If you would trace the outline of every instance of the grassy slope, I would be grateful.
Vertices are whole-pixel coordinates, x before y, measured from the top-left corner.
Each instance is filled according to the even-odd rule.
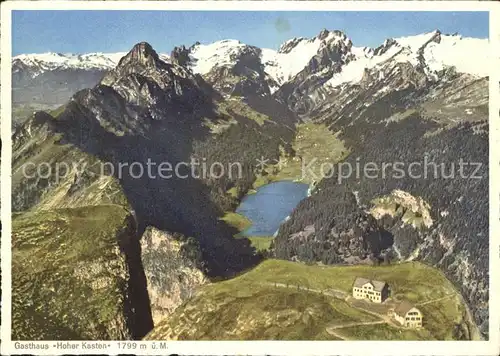
[[[97,157],[83,152],[71,144],[61,144],[61,135],[52,133],[43,128],[35,127],[31,125],[23,139],[15,141],[13,156],[12,182],[14,198],[19,198],[24,204],[17,202],[14,206],[23,210],[46,210],[60,208],[67,208],[91,205],[116,204],[126,206],[128,205],[127,199],[117,179],[104,174],[103,163]],[[28,163],[26,171],[22,167]],[[46,166],[50,164],[50,172]],[[38,168],[40,174],[36,173]]]
[[[334,340],[334,337],[325,332],[325,328],[333,319],[342,322],[350,322],[364,320],[372,317],[349,306],[343,302],[333,305],[331,298],[315,293],[310,293],[294,289],[277,288],[256,283],[243,283],[237,279],[206,286],[199,295],[179,309],[169,318],[160,323],[146,338],[150,340],[168,338],[191,340],[253,340],[286,339],[290,340],[313,339]]]
[[[450,282],[437,270],[419,263],[408,263],[385,266],[310,266],[293,262],[278,260],[266,260],[252,270],[232,280],[213,284],[204,288],[199,295],[178,309],[172,318],[164,321],[149,335],[147,339],[168,339],[172,338],[187,339],[205,338],[220,339],[336,339],[324,331],[327,326],[341,323],[373,321],[374,317],[358,309],[352,307],[342,300],[303,290],[298,291],[295,287],[285,288],[274,287],[274,282],[320,290],[337,289],[350,293],[354,278],[358,276],[387,281],[392,288],[392,298],[399,299],[404,298],[418,304],[451,294],[451,298],[420,306],[425,318],[425,330],[402,330],[385,324],[357,326],[338,330],[339,334],[348,339],[450,339],[456,323],[460,323],[464,308]]]
[[[219,105],[218,110],[221,114],[226,115],[230,117],[235,113],[247,119],[252,120],[256,122],[260,125],[263,125],[265,121],[273,121],[269,117],[263,114],[256,111],[249,106],[240,99],[232,98],[224,101],[221,101]],[[234,118],[229,122],[236,123],[239,121]]]
[[[258,251],[268,251],[272,242],[273,238],[272,236],[251,236],[247,238],[250,240],[252,246]]]
[[[378,324],[376,325],[362,325],[338,329],[337,333],[347,340],[406,340],[408,341],[413,340],[432,339],[429,333],[424,330],[398,329],[387,324]]]
[[[404,297],[414,303],[418,303],[441,297],[454,292],[453,286],[440,272],[433,268],[420,263],[414,262],[392,265],[375,266],[367,265],[341,266],[325,266],[309,265],[279,260],[267,260],[248,273],[239,277],[244,280],[257,280],[261,282],[275,282],[295,284],[315,289],[324,289],[333,288],[350,292],[354,280],[357,276],[386,281],[392,286],[392,298]]]
[[[252,223],[249,219],[242,215],[237,213],[231,212],[227,212],[222,219],[228,224],[234,227],[240,232],[245,230],[250,227]],[[273,237],[271,236],[243,236],[239,234],[235,234],[235,238],[249,238],[251,246],[253,246],[257,251],[261,252],[269,250]]]
[[[219,134],[227,130],[232,125],[243,124],[247,121],[254,121],[261,126],[267,121],[272,121],[269,117],[254,110],[238,98],[233,98],[219,102],[217,112],[221,115],[221,119],[215,121],[206,119],[203,124],[208,127],[212,134]],[[235,114],[239,116],[236,119]]]
[[[124,230],[129,213],[123,208],[115,205],[65,209],[30,213],[16,214],[13,219],[12,293],[13,305],[13,339],[104,339],[123,338],[126,331],[123,318],[124,292],[128,277],[125,259],[119,250],[117,238]]]
[[[234,212],[228,212],[220,219],[224,221],[229,225],[232,226],[240,231],[240,232],[246,229],[251,226],[252,222],[249,219],[242,215]]]
[[[259,177],[254,186],[256,188],[271,181],[284,180],[299,180],[305,183],[311,183],[322,178],[322,173],[328,174],[327,168],[323,173],[321,170],[321,165],[327,163],[334,164],[341,161],[349,154],[349,150],[344,146],[344,142],[338,138],[338,133],[333,133],[328,129],[326,125],[309,122],[296,125],[296,135],[292,146],[295,153],[295,157],[281,157],[281,168],[278,163],[275,167],[277,172],[268,176],[263,177]],[[302,166],[310,167],[314,175],[307,170],[302,173]],[[313,162],[314,164],[308,165]]]

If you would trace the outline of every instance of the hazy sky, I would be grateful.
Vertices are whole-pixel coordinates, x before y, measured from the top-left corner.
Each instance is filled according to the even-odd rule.
[[[376,47],[387,38],[416,34],[439,29],[444,33],[458,32],[467,37],[488,38],[489,16],[487,12],[348,12],[344,11],[326,12],[310,12],[296,11],[292,12],[204,11],[57,11],[13,11],[12,17],[13,55],[24,53],[57,52],[65,53],[108,52],[128,51],[136,42],[148,41],[158,52],[169,53],[175,45],[191,46],[194,42],[208,43],[223,39],[236,39],[245,43],[265,48],[277,49],[282,42],[293,37],[313,37],[324,28],[331,30],[338,29],[344,31],[356,46],[367,46]]]

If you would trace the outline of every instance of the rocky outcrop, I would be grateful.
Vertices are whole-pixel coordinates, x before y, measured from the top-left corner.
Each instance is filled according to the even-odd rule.
[[[179,47],[175,46],[173,50],[172,50],[170,58],[172,62],[181,66],[185,66],[188,65],[190,59],[189,56],[189,49],[188,49],[183,45]]]
[[[101,91],[108,92],[108,87],[115,91],[119,96],[118,100],[124,100],[123,105],[117,105],[127,111],[124,117],[132,121],[148,119],[163,120],[192,116],[196,112],[204,110],[210,113],[211,97],[204,90],[204,82],[183,67],[163,61],[148,43],[143,42],[138,44],[125,56],[121,59],[117,67],[105,75],[100,82],[100,85],[88,94],[95,95]],[[109,93],[104,95],[110,97]]]
[[[260,61],[261,49],[251,46],[244,46],[238,52],[230,55],[231,65],[214,66],[208,73],[204,74],[204,78],[217,90],[221,93],[228,96],[249,98],[270,96],[270,86],[276,85],[266,74],[264,68]]]
[[[384,41],[384,43],[373,50],[373,55],[378,56],[379,56],[387,52],[391,46],[395,45],[397,43],[393,38],[389,38]]]
[[[392,234],[382,228],[373,217],[358,206],[354,195],[331,191],[314,194],[299,205],[300,210],[307,212],[311,216],[305,216],[292,222],[288,221],[283,224],[273,245],[273,253],[277,258],[301,261],[320,261],[325,264],[347,263],[349,264],[359,262],[371,258],[379,258],[394,242]],[[327,216],[317,216],[312,208],[318,204],[315,200],[319,199],[327,193],[331,200],[328,211],[332,212]],[[284,236],[288,236],[285,240]]]
[[[370,214],[379,220],[380,219],[387,215],[391,217],[401,217],[402,223],[418,228],[422,227],[429,228],[434,224],[430,212],[431,208],[428,203],[419,197],[415,197],[408,193],[400,190],[394,190],[390,195],[378,198],[373,200],[374,205],[370,210]]]
[[[307,65],[277,91],[275,95],[286,102],[295,111],[301,114],[305,114],[314,106],[317,99],[316,96],[322,97],[318,92],[322,92],[323,84],[341,71],[344,66],[357,57],[352,53],[352,42],[342,31],[334,31],[322,30],[318,36],[311,40],[321,41],[317,53],[308,61]],[[285,44],[284,51],[289,51],[299,43],[296,41]]]
[[[151,307],[153,321],[155,325],[161,320],[173,313],[178,306],[195,295],[198,288],[208,282],[203,271],[203,260],[197,241],[192,238],[185,238],[182,234],[165,232],[149,226],[141,238],[141,257],[147,281],[147,286]]]

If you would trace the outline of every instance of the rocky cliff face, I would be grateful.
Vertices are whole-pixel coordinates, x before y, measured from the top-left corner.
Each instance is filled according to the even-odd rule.
[[[153,321],[155,325],[168,316],[181,304],[195,295],[198,288],[208,282],[204,274],[202,255],[196,240],[186,238],[181,234],[165,232],[149,226],[141,238],[141,258],[147,281]]]
[[[286,102],[297,112],[301,113],[306,110],[307,104],[303,103],[302,99],[317,91],[321,91],[323,84],[336,74],[342,71],[342,68],[350,62],[357,59],[352,50],[352,42],[342,31],[332,31],[324,30],[315,38],[321,43],[316,54],[314,54],[305,67],[290,80],[280,87],[276,95]],[[286,47],[281,49],[282,53],[287,53],[298,44],[290,43]]]

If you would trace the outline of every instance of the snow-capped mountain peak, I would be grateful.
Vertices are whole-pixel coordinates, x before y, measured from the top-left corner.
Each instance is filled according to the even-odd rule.
[[[413,65],[422,67],[429,79],[435,80],[437,73],[449,67],[455,67],[457,72],[465,73],[479,77],[488,76],[488,39],[467,38],[457,35],[444,35],[438,30],[427,33],[385,40],[383,44],[375,49],[364,47],[352,47],[352,52],[356,58],[341,68],[340,72],[333,75],[326,85],[334,87],[346,83],[356,83],[361,80],[365,69],[373,69],[391,60],[395,63],[403,63],[407,62]]]
[[[325,48],[339,45],[345,48],[345,51],[349,51],[352,45],[352,41],[341,31],[329,31],[325,29],[321,31],[318,35],[310,39],[301,37],[292,39],[287,41],[281,45],[278,51],[267,49],[262,49],[262,62],[265,67],[266,72],[280,85],[291,79],[305,68],[314,56],[320,53]]]
[[[189,56],[191,69],[196,73],[202,74],[206,74],[212,70],[216,66],[220,67],[224,66],[233,65],[236,61],[238,55],[247,45],[244,44],[237,40],[228,39],[219,41],[209,44],[196,44],[190,48],[190,52]]]
[[[400,45],[409,49],[413,52],[417,52],[426,46],[428,43],[433,42],[439,43],[441,39],[441,32],[437,30],[430,32],[417,35],[402,37],[393,39]]]
[[[304,41],[308,41],[309,40],[303,37],[297,37],[286,41],[279,47],[278,52],[279,53],[285,54],[290,52],[291,51],[300,43]]]
[[[423,51],[423,55],[428,68],[434,71],[439,71],[447,67],[454,66],[457,72],[466,73],[479,77],[485,77],[489,75],[489,43],[488,39],[469,38],[456,35],[440,35],[440,43],[433,42],[426,45]]]
[[[13,57],[13,65],[18,64],[23,64],[30,67],[39,68],[41,72],[48,70],[73,68],[74,69],[110,69],[114,67],[122,56],[126,54],[125,52],[121,53],[103,53],[73,54],[65,54],[49,52],[48,53],[36,54],[25,54]]]
[[[243,60],[249,66],[254,70],[261,66],[269,80],[279,86],[290,80],[307,66],[313,57],[336,46],[340,46],[348,49],[352,46],[352,42],[343,32],[323,30],[316,36],[309,39],[301,37],[291,39],[285,42],[279,47],[278,51],[266,48],[261,49],[232,39],[219,41],[209,44],[203,44],[197,43],[189,48],[187,66],[195,73],[206,75],[216,68],[233,67]],[[274,86],[271,91],[277,90]],[[251,64],[248,62],[256,62]]]

